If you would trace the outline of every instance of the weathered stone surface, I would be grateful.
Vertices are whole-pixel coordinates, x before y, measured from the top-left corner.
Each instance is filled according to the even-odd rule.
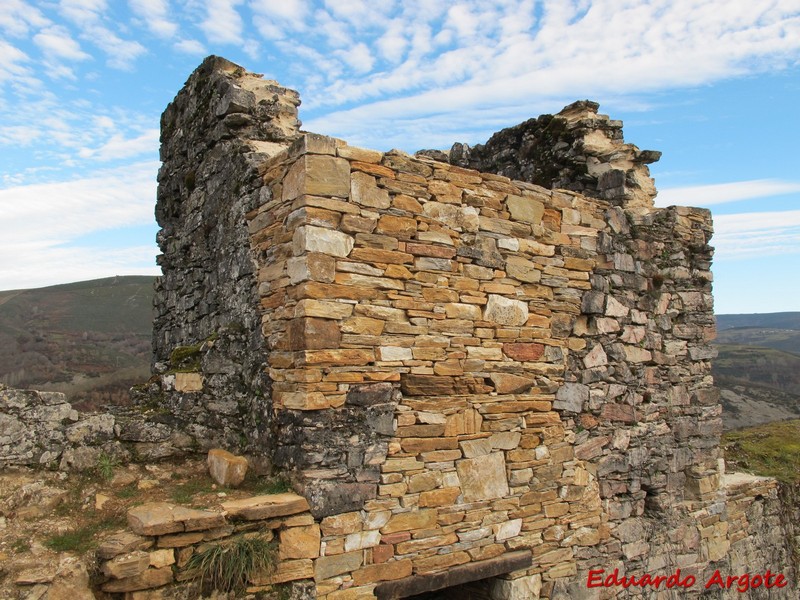
[[[541,575],[537,574],[513,579],[507,579],[497,578],[493,580],[490,595],[491,600],[539,600],[542,584]]]
[[[139,550],[146,550],[153,545],[153,541],[145,537],[128,532],[119,532],[111,535],[103,539],[100,543],[97,549],[97,554],[99,558],[107,560],[119,555]]]
[[[521,301],[507,298],[494,294],[490,294],[488,300],[484,313],[484,319],[488,321],[503,325],[519,326],[525,324],[528,318],[528,308],[527,304]]]
[[[317,558],[319,556],[321,535],[319,526],[316,524],[307,526],[293,527],[285,529],[280,532],[280,555],[281,559]]]
[[[540,223],[544,214],[544,204],[540,201],[528,196],[507,195],[506,206],[511,214],[512,218],[516,220],[533,224]]]
[[[303,155],[297,159],[289,170],[284,181],[283,192],[283,200],[291,200],[304,195],[331,196],[347,198],[350,192],[350,169],[348,161],[344,159],[321,155]]]
[[[535,380],[529,377],[522,376],[505,373],[494,373],[489,376],[495,387],[497,393],[504,394],[519,394],[528,391],[534,385]]]
[[[589,388],[583,384],[571,383],[566,383],[560,387],[556,394],[556,399],[552,407],[557,410],[565,410],[578,413],[581,412],[584,404],[589,398]]]
[[[160,569],[149,569],[136,576],[123,579],[112,580],[103,584],[100,588],[106,592],[128,592],[159,587],[171,583],[174,579],[173,571],[171,567],[164,567]]]
[[[207,462],[211,477],[220,485],[232,487],[236,487],[242,483],[246,475],[249,464],[246,458],[241,456],[237,456],[223,449],[212,449],[208,451]]]
[[[354,172],[351,177],[351,193],[350,197],[353,202],[365,206],[384,209],[390,207],[390,200],[388,191],[378,187],[375,178],[365,173]]]
[[[332,556],[324,556],[317,559],[314,563],[314,577],[316,581],[320,581],[345,573],[354,571],[362,565],[362,551],[355,551]]]
[[[347,257],[350,253],[354,246],[354,238],[342,232],[312,225],[308,225],[297,228],[293,237],[294,254],[299,255],[305,252],[316,252],[339,257]]]
[[[309,505],[304,497],[291,493],[278,493],[280,494],[264,495],[238,500],[233,500],[222,503],[222,507],[229,517],[234,519],[255,520],[263,519],[296,514],[309,510]]]
[[[494,452],[487,455],[456,461],[456,467],[463,492],[464,498],[467,502],[471,502],[501,498],[509,493],[506,471],[505,461],[501,452]]]
[[[150,567],[150,554],[144,551],[137,551],[126,554],[120,555],[102,564],[102,571],[105,576],[116,579],[120,579],[137,576],[141,574]]]

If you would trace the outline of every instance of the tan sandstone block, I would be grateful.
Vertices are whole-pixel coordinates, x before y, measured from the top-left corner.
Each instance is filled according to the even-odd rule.
[[[509,491],[506,475],[505,461],[502,452],[494,452],[487,455],[457,461],[456,465],[465,501],[472,502],[504,497],[508,495]]]
[[[364,567],[352,573],[353,582],[358,586],[376,582],[400,579],[412,575],[412,563],[411,559],[405,559],[403,560],[391,561],[380,564],[375,564]]]
[[[280,555],[281,559],[316,558],[319,557],[321,536],[319,526],[315,524],[306,526],[292,527],[280,531]]]
[[[431,528],[436,526],[437,516],[437,511],[433,509],[425,509],[411,512],[401,513],[392,516],[384,527],[380,531],[385,534],[397,532]]]
[[[223,449],[216,448],[209,450],[207,457],[207,465],[211,476],[217,484],[225,486],[236,487],[242,483],[246,475],[249,465],[248,461],[245,457],[235,455]]]
[[[292,165],[283,180],[282,200],[292,200],[303,195],[334,196],[347,199],[350,191],[350,164],[346,159],[323,155],[303,155]]]
[[[282,493],[280,494],[263,495],[239,500],[234,500],[222,503],[222,507],[227,513],[229,517],[247,520],[258,520],[296,514],[309,510],[309,505],[304,497],[291,493]]]

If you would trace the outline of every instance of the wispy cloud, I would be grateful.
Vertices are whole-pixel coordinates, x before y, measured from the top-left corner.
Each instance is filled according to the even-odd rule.
[[[64,27],[58,26],[54,26],[43,29],[33,37],[33,41],[45,54],[59,59],[76,61],[80,61],[90,59],[90,55],[83,51],[77,41],[72,38]]]
[[[122,249],[85,247],[74,242],[88,233],[151,223],[156,188],[155,175],[159,163],[147,162],[98,173],[90,177],[65,182],[20,186],[0,191],[0,204],[3,208],[4,235],[0,245],[0,289],[8,289],[30,285],[45,285],[77,278],[98,277],[101,272],[109,274],[141,273],[144,265],[153,271],[155,246]]]
[[[410,14],[413,2],[403,3],[402,13],[378,13],[366,35],[344,20],[350,39],[367,45],[378,61],[359,78],[337,77],[320,88],[316,79],[304,96],[305,106],[315,114],[306,124],[346,138],[366,136],[368,128],[381,127],[382,122],[398,124],[398,119],[428,120],[428,130],[439,130],[439,116],[462,108],[492,110],[513,105],[523,107],[532,100],[557,111],[556,98],[597,97],[696,85],[794,63],[800,48],[800,19],[796,2],[750,3],[725,3],[724,7],[697,0],[679,0],[669,3],[620,3],[615,0],[575,1],[554,0],[537,3],[526,0],[510,0],[501,3],[465,2],[454,5],[428,3],[415,14]],[[513,122],[532,116],[532,111],[521,108]],[[470,132],[468,125],[462,125],[453,141]],[[347,54],[342,52],[339,58],[348,74]],[[373,117],[382,111],[384,116],[377,123]]]
[[[108,161],[134,157],[147,153],[156,154],[158,147],[159,129],[149,129],[143,133],[133,138],[126,138],[121,134],[115,134],[98,148],[84,148],[79,151],[80,158],[95,158],[101,161]]]
[[[206,0],[205,4],[206,10],[206,17],[200,25],[201,28],[210,42],[233,44],[241,42],[243,35],[243,21],[236,7],[242,3],[242,0]]]
[[[144,20],[150,30],[155,34],[164,38],[169,38],[175,35],[178,30],[178,25],[169,18],[168,3],[164,0],[129,0],[131,7],[135,13]]]
[[[800,192],[800,182],[784,181],[772,179],[755,180],[664,189],[659,191],[656,201],[658,206],[685,205],[704,207],[746,200],[790,194]]]
[[[716,249],[715,257],[716,261],[762,257],[800,253],[800,210],[746,213],[715,216],[714,221],[715,232],[712,242]]]

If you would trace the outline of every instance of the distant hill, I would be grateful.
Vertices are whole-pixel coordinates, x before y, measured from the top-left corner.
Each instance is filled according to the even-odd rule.
[[[101,279],[35,289],[0,292],[0,381],[10,386],[62,391],[81,407],[88,408],[107,403],[124,403],[130,385],[148,379],[151,347],[153,276],[129,276]]]
[[[753,328],[786,329],[800,331],[800,312],[780,312],[778,313],[734,314],[724,314],[716,316],[718,330],[721,331],[736,328]]]
[[[783,419],[800,417],[800,312],[717,315],[718,336],[716,342],[720,356],[713,362],[713,373],[716,383],[722,392],[723,414],[726,429],[746,426]]]

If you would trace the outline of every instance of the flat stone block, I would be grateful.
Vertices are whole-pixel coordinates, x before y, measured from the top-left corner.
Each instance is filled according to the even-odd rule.
[[[223,503],[222,507],[227,513],[229,517],[247,520],[258,520],[300,513],[309,510],[309,505],[304,497],[292,493],[277,494],[257,496],[239,500],[235,500]]]

